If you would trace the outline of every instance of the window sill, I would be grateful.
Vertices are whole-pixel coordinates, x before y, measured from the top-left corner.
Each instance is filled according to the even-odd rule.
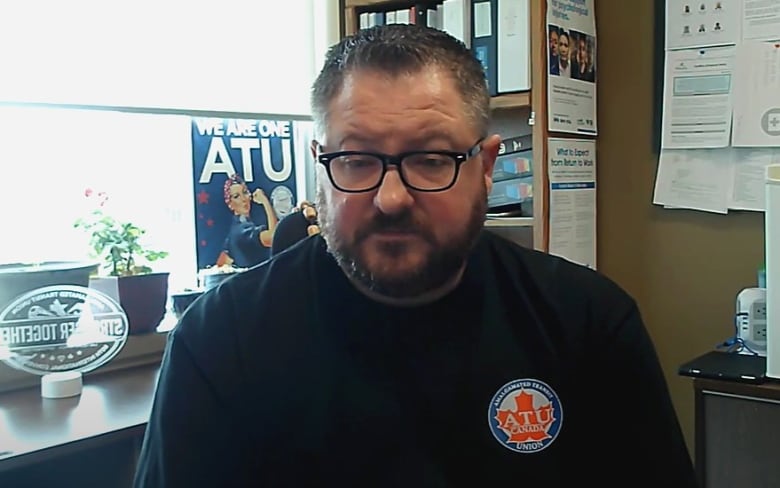
[[[89,373],[84,377],[141,366],[160,363],[167,340],[167,332],[171,329],[170,324],[163,326],[168,320],[167,316],[157,333],[129,336],[122,350],[108,363]],[[0,362],[0,393],[25,388],[38,387],[40,383],[40,377],[36,375],[17,370]]]

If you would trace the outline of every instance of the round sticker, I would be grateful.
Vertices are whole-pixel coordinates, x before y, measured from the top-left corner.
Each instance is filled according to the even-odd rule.
[[[47,373],[69,371],[89,372],[111,360],[124,346],[128,335],[127,318],[121,306],[108,296],[94,289],[73,285],[55,285],[40,288],[24,293],[11,301],[0,313],[0,359],[13,368],[35,374],[43,375]]]
[[[502,386],[491,400],[488,411],[488,420],[492,434],[501,445],[513,451],[523,453],[533,453],[541,451],[553,443],[560,431],[563,419],[563,413],[559,397],[549,385],[536,379],[517,379]]]
[[[292,191],[284,185],[277,185],[272,191],[270,197],[274,209],[279,219],[291,213],[294,207],[294,199]]]
[[[765,133],[771,136],[780,136],[780,108],[771,108],[764,113],[761,120],[761,127]]]

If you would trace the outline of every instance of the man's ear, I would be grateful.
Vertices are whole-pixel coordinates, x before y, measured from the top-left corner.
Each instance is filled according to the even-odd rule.
[[[482,149],[480,154],[482,159],[482,166],[483,176],[485,180],[485,184],[488,195],[492,191],[493,185],[493,174],[494,168],[501,142],[501,135],[495,134],[484,139],[482,143]]]
[[[315,140],[312,140],[310,144],[310,149],[312,157],[312,158],[316,163],[317,154],[320,147],[320,143]]]

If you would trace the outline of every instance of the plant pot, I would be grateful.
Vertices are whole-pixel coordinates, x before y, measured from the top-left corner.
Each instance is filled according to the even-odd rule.
[[[203,294],[203,290],[190,290],[172,294],[172,308],[177,319],[179,319],[194,301]]]
[[[241,268],[229,266],[223,266],[219,267],[207,268],[200,271],[198,279],[202,289],[206,291],[217,286],[222,282],[246,270],[248,268]]]
[[[88,262],[52,261],[50,262],[0,264],[0,310],[2,310],[16,298],[27,292],[47,286],[56,285],[69,285],[88,286],[91,275],[97,271],[98,264]]]
[[[118,297],[118,301],[124,310],[128,320],[128,334],[133,335],[145,334],[154,332],[166,314],[168,295],[168,284],[169,272],[115,277],[101,277],[90,279],[90,286],[104,292],[110,296]]]

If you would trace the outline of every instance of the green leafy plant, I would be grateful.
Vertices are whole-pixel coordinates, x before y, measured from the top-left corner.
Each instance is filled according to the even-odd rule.
[[[104,209],[108,196],[103,192],[96,193],[90,189],[86,189],[85,196],[90,199],[98,198],[98,205],[88,216],[79,218],[73,224],[75,228],[79,228],[90,234],[90,244],[94,257],[102,259],[102,269],[104,273],[113,276],[122,276],[146,274],[154,271],[148,264],[168,256],[168,252],[149,249],[143,245],[141,237],[147,232],[131,222],[123,222],[106,213]]]

